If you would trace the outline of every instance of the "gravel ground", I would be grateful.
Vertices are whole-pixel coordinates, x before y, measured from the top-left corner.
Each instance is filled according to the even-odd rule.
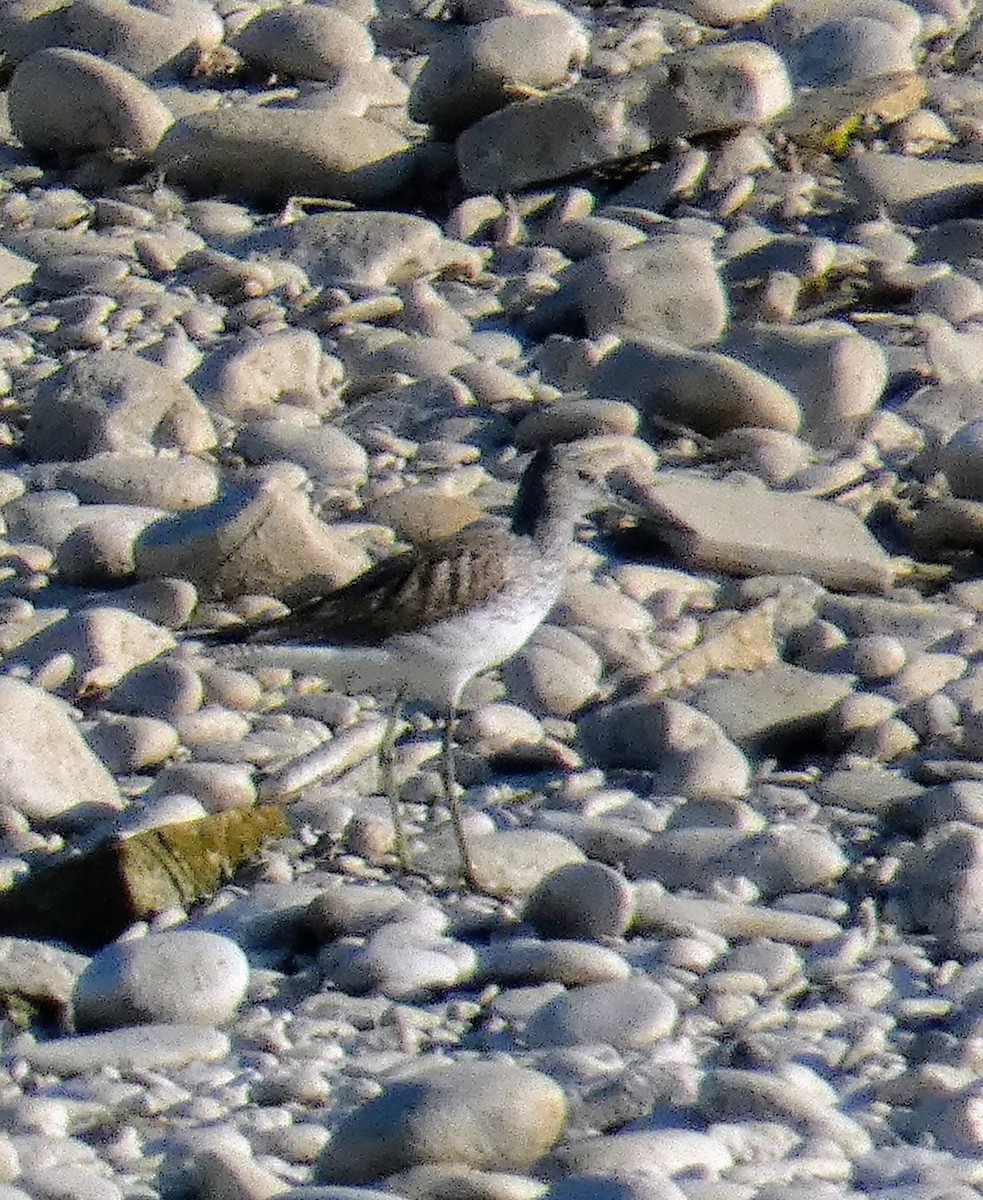
[[[684,0],[661,9],[524,0],[338,0],[280,5],[246,0],[7,0],[0,8],[0,1158],[0,1200],[371,1200],[971,1200],[983,1185],[983,587],[983,23],[961,0]],[[438,716],[410,705],[393,759],[415,871],[400,873],[378,759],[392,697],[344,695],[311,674],[224,662],[196,635],[340,586],[403,546],[505,518],[531,451],[571,440],[619,468],[608,478],[616,504],[580,523],[561,602],[517,657],[468,686],[456,762],[480,892],[462,886],[440,781]]]

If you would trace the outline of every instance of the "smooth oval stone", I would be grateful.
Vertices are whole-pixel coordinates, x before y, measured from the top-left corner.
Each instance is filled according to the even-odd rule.
[[[623,1050],[642,1048],[666,1036],[672,1031],[678,1015],[675,1002],[661,987],[643,978],[591,984],[563,994],[537,1011],[525,1030],[524,1039],[531,1047],[574,1046],[584,1043],[604,1043]]]
[[[317,1164],[316,1177],[319,1183],[368,1183],[418,1164],[463,1163],[484,1170],[522,1170],[541,1158],[559,1138],[566,1116],[566,1101],[562,1090],[548,1075],[503,1063],[462,1062],[425,1069],[388,1087],[382,1095],[366,1104],[341,1123]]]
[[[582,938],[621,937],[631,921],[633,904],[631,888],[624,876],[610,867],[600,863],[588,862],[562,867],[548,875],[528,897],[523,916],[545,938]]]
[[[77,155],[89,151],[121,147],[142,155],[153,151],[173,121],[172,114],[147,86],[121,68],[94,55],[63,47],[41,50],[21,64],[14,73],[9,90],[10,123],[17,137],[30,147],[43,153]]]
[[[229,939],[206,931],[182,930],[149,935],[142,939],[112,944],[96,954],[76,983],[73,998],[76,1025],[83,1030],[108,1029],[124,1025],[163,1022],[217,1026],[233,1018],[244,997],[249,975],[249,966],[241,950]]]

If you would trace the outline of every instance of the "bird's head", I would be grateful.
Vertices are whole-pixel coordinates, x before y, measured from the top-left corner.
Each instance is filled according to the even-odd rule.
[[[655,452],[645,443],[633,437],[613,435],[600,435],[550,446],[537,451],[527,466],[521,481],[514,514],[513,527],[516,532],[529,532],[543,514],[548,513],[555,518],[565,515],[573,520],[594,509],[622,503],[613,493],[621,477],[646,479],[654,473],[657,463]]]

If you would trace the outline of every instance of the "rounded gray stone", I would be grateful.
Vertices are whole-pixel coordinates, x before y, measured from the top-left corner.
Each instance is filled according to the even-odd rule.
[[[597,939],[603,937],[619,937],[624,934],[631,920],[633,905],[631,888],[624,876],[610,867],[597,862],[586,862],[562,867],[548,875],[529,896],[522,916],[544,937]]]
[[[347,67],[367,62],[373,57],[374,44],[365,26],[337,8],[316,2],[267,10],[244,26],[234,39],[234,47],[247,61],[272,71],[310,80],[332,81]]]
[[[567,992],[546,1004],[534,1014],[524,1033],[525,1043],[534,1048],[588,1044],[607,1044],[621,1050],[640,1049],[670,1034],[678,1017],[676,1004],[664,989],[644,978],[589,984]]]
[[[318,1163],[315,1177],[320,1184],[369,1183],[419,1164],[460,1163],[488,1171],[521,1171],[540,1159],[558,1140],[566,1117],[566,1102],[562,1089],[547,1076],[539,1072],[502,1063],[463,1062],[426,1068],[389,1086],[382,1095],[359,1108],[338,1127]]]
[[[69,364],[45,381],[33,406],[24,441],[24,451],[30,461],[81,460],[104,451],[147,452],[160,448],[175,448],[192,455],[212,449],[217,441],[212,421],[192,390],[168,371],[127,351],[107,351],[84,356]]]
[[[215,1026],[225,1023],[234,1016],[245,995],[249,974],[247,959],[237,945],[226,937],[194,929],[152,934],[136,940],[115,943],[98,952],[77,980],[73,995],[74,1019],[79,1030],[110,1029],[127,1025],[166,1022]]]
[[[578,733],[586,754],[601,766],[635,768],[652,772],[651,786],[659,792],[692,796],[741,795],[747,791],[751,768],[746,757],[727,737],[718,724],[695,709],[679,701],[660,699],[650,703],[631,701],[606,706],[589,713],[578,722]]]
[[[106,702],[109,708],[119,712],[171,720],[195,711],[201,706],[203,691],[201,680],[196,671],[182,662],[153,662],[137,668],[127,674],[113,690]]]
[[[143,155],[153,151],[174,119],[167,108],[144,83],[121,68],[94,55],[61,47],[41,50],[18,66],[10,83],[8,97],[10,121],[14,133],[28,148],[50,155],[78,155],[88,151],[123,149]]]
[[[191,114],[175,123],[157,146],[155,161],[175,181],[197,194],[223,193],[256,201],[281,201],[293,195],[327,195],[362,203],[377,201],[395,191],[407,180],[414,161],[407,141],[388,124],[343,112],[242,105]]]

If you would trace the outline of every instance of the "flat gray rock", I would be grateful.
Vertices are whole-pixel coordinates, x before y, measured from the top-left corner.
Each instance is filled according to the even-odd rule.
[[[14,679],[0,679],[0,802],[32,820],[50,820],[80,805],[94,805],[109,813],[122,807],[122,800],[114,780],[83,740],[67,704],[39,689]]]
[[[532,183],[562,177],[605,162],[638,154],[681,137],[767,122],[789,105],[792,95],[786,70],[779,56],[759,42],[736,42],[681,51],[672,56],[672,69],[663,61],[619,77],[585,81],[555,95],[512,105],[481,119],[464,132],[457,141],[458,166],[468,191],[500,193],[520,189]]]
[[[795,741],[799,745],[810,738],[817,738],[830,711],[853,691],[853,677],[849,675],[820,674],[784,663],[779,663],[761,670],[711,678],[696,687],[690,697],[690,702],[717,723],[732,740],[746,750],[766,748]]]
[[[230,1051],[230,1041],[225,1033],[195,1025],[156,1024],[70,1037],[19,1047],[19,1055],[37,1071],[70,1076],[107,1068],[118,1070],[156,1070],[179,1067],[195,1061],[215,1061],[226,1057]]]
[[[155,161],[172,179],[198,194],[220,192],[252,200],[282,200],[292,195],[328,195],[367,203],[391,193],[407,180],[413,160],[406,140],[391,126],[344,112],[241,104],[192,114],[174,123],[155,150]]]
[[[644,504],[660,524],[660,533],[689,567],[748,575],[772,573],[806,575],[829,587],[845,590],[882,590],[890,585],[894,577],[893,562],[854,513],[831,502],[805,496],[774,492],[753,480],[716,480],[678,472],[661,474],[657,484],[644,488]]]

